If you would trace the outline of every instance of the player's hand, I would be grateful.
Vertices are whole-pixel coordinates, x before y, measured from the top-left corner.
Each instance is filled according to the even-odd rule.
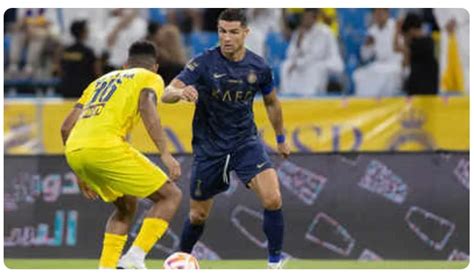
[[[181,169],[180,164],[170,153],[166,153],[161,155],[161,159],[164,164],[167,168],[169,173],[170,179],[173,181],[177,181],[178,179],[181,175]]]
[[[184,100],[190,102],[196,102],[198,97],[198,93],[196,89],[191,85],[187,85],[182,91],[180,97],[181,100]]]
[[[281,143],[280,142],[277,146],[278,152],[283,158],[287,159],[290,153],[290,149],[288,144],[285,142]]]
[[[82,193],[84,197],[90,200],[95,200],[99,198],[98,194],[89,187],[83,180],[78,177],[77,178],[77,182]]]

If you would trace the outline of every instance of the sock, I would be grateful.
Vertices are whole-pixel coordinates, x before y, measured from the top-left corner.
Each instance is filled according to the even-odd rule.
[[[202,235],[204,228],[204,224],[200,224],[194,225],[188,220],[190,219],[186,219],[183,230],[181,235],[180,244],[180,251],[191,254],[192,251],[194,246]]]
[[[129,252],[135,256],[144,260],[146,255],[152,248],[159,239],[163,236],[166,231],[168,227],[168,222],[162,219],[156,218],[144,218],[141,228]]]
[[[265,208],[264,213],[263,226],[263,230],[268,240],[268,259],[270,263],[275,263],[280,261],[281,257],[281,251],[283,242],[284,228],[284,221],[282,211],[281,209],[275,210],[266,210]]]
[[[123,249],[127,239],[127,235],[120,235],[105,233],[104,235],[103,246],[101,255],[99,263],[99,268],[110,268],[115,269],[117,265]]]

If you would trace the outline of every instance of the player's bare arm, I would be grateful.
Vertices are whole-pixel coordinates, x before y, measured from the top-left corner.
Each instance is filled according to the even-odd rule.
[[[141,92],[139,102],[139,111],[145,127],[152,140],[159,150],[161,154],[161,159],[165,165],[168,169],[171,180],[176,181],[181,174],[181,170],[179,162],[171,155],[169,151],[166,143],[166,139],[164,131],[161,125],[160,119],[158,113],[156,109],[157,103],[157,99],[156,94],[153,90],[149,89],[143,89]]]
[[[263,98],[268,117],[271,123],[277,137],[283,137],[284,137],[283,119],[281,105],[279,100],[276,94],[275,88],[270,94],[264,96]],[[277,138],[278,142],[277,141],[278,151],[285,159],[289,156],[290,152],[289,146],[285,140],[280,140]]]
[[[193,86],[189,85],[188,86],[180,80],[175,78],[165,89],[165,91],[161,99],[165,103],[175,103],[181,100],[184,100],[190,102],[194,102],[197,100],[198,94],[197,90]]]
[[[64,146],[73,128],[80,116],[82,112],[83,105],[78,103],[77,103],[71,111],[63,122],[61,128],[61,134],[63,142]]]

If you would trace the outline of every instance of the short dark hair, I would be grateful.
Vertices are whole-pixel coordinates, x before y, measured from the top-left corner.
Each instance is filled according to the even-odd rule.
[[[87,26],[87,24],[86,20],[77,20],[72,23],[70,27],[70,31],[73,37],[78,41],[86,30]]]
[[[422,25],[422,21],[420,17],[420,16],[414,13],[408,13],[405,18],[402,24],[402,32],[405,33],[412,29],[420,29]]]
[[[141,56],[148,56],[156,59],[156,49],[155,45],[151,42],[144,40],[140,40],[135,42],[130,46],[130,47],[128,51],[129,58],[131,58]]]
[[[238,21],[240,22],[242,26],[247,26],[247,18],[243,9],[226,9],[220,13],[218,17],[218,22],[219,20],[228,21]]]
[[[156,32],[160,29],[161,25],[159,23],[155,22],[149,22],[147,28],[147,34],[148,36],[152,36],[155,35]]]

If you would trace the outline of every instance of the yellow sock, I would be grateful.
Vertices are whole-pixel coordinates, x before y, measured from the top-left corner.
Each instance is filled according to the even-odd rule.
[[[111,268],[115,269],[116,268],[124,246],[127,239],[127,235],[120,235],[105,233],[104,235],[103,246],[99,264],[99,268]]]
[[[154,218],[145,218],[141,227],[140,231],[133,244],[133,246],[136,246],[142,249],[147,254],[155,244],[163,235],[166,231],[168,227],[168,222],[162,219]]]

